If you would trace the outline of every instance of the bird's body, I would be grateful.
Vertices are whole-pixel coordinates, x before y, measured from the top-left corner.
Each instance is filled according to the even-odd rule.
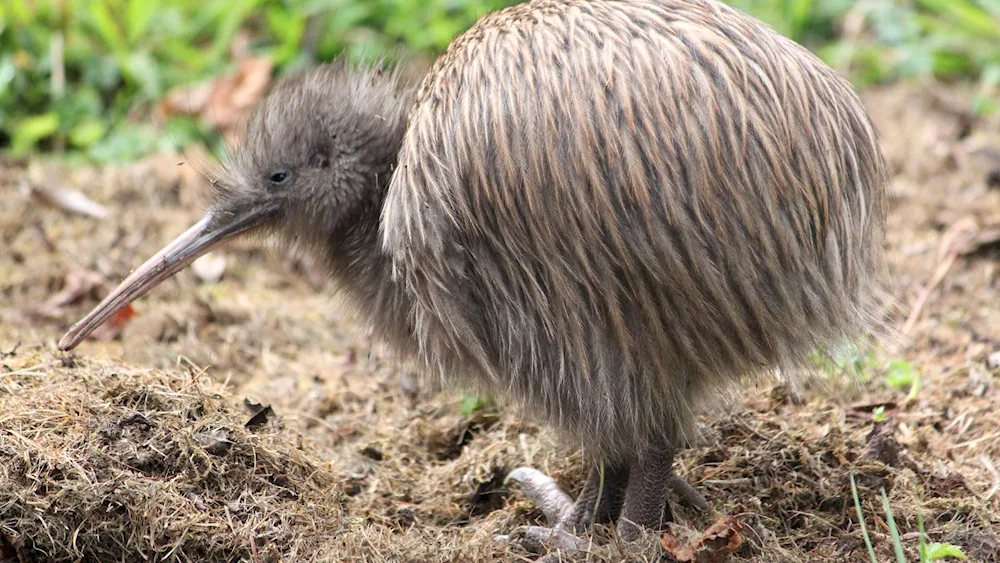
[[[737,377],[795,363],[811,351],[863,325],[881,249],[885,172],[873,130],[849,84],[804,49],[721,3],[702,0],[577,1],[539,0],[487,17],[455,42],[422,84],[382,211],[382,244],[414,298],[415,336],[431,365],[442,364],[447,375],[464,369],[495,392],[505,393],[606,457],[641,455],[644,446],[674,442],[690,427],[692,399]]]
[[[809,52],[755,20],[714,0],[535,0],[485,17],[451,45],[415,91],[401,90],[392,76],[328,65],[282,82],[249,121],[247,138],[228,165],[215,211],[175,245],[239,230],[255,224],[320,251],[342,289],[377,333],[440,376],[506,396],[573,437],[602,463],[575,505],[526,477],[561,525],[573,528],[591,516],[653,524],[662,511],[674,452],[692,428],[694,401],[746,376],[797,364],[811,352],[871,326],[870,310],[881,269],[887,175],[875,132],[851,86]],[[103,303],[71,340],[70,347],[112,308]],[[179,253],[170,271],[181,268],[190,255]]]

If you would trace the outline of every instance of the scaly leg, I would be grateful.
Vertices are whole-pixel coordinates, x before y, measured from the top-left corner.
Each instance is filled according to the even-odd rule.
[[[567,528],[576,532],[584,532],[590,529],[593,524],[607,524],[615,521],[620,514],[629,477],[628,466],[623,464],[612,464],[598,463],[591,469],[588,480],[572,508],[565,516],[561,523]]]
[[[618,534],[625,542],[638,538],[642,528],[657,530],[662,528],[665,521],[671,518],[668,500],[668,495],[672,485],[678,478],[672,474],[674,451],[671,447],[643,456],[630,467],[630,480],[625,496],[623,509],[618,521]]]

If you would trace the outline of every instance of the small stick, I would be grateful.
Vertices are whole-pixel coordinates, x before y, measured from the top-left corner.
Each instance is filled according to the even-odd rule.
[[[964,245],[959,243],[958,239],[960,234],[973,235],[978,230],[975,220],[967,217],[954,223],[942,237],[939,253],[946,252],[946,254],[935,270],[931,279],[922,290],[915,301],[912,310],[901,330],[904,335],[909,335],[933,292],[944,279],[956,261],[963,253],[961,249]]]
[[[959,255],[957,251],[950,251],[944,261],[939,264],[934,273],[931,279],[925,286],[914,303],[913,308],[902,329],[903,335],[909,335],[920,315],[924,307],[929,300],[931,294],[943,280],[956,261]]]
[[[982,455],[979,459],[986,469],[991,473],[994,478],[994,484],[986,495],[984,500],[990,500],[1000,489],[1000,471],[996,467],[988,456]]]

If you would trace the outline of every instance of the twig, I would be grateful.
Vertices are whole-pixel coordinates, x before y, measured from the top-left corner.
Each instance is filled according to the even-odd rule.
[[[979,459],[989,473],[991,473],[994,479],[994,484],[985,496],[985,500],[990,500],[1000,489],[1000,472],[989,457],[983,454]]]
[[[978,230],[975,220],[970,217],[956,222],[943,235],[939,246],[940,252],[946,252],[944,258],[938,265],[929,281],[921,291],[914,303],[911,312],[902,328],[903,335],[909,335],[933,292],[944,279],[958,258],[962,254],[961,249],[963,245],[956,242],[960,234],[973,234]]]
[[[940,263],[931,279],[923,289],[914,303],[913,308],[902,329],[903,335],[909,335],[934,289],[941,283],[951,268],[958,257],[958,252],[952,251],[947,256],[944,261]]]
[[[948,448],[952,450],[970,446],[978,444],[982,442],[997,438],[1000,438],[1000,431],[995,433],[984,436],[968,441],[953,445]]]

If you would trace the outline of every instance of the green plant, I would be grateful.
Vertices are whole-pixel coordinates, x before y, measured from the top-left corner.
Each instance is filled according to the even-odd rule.
[[[918,511],[918,522],[919,542],[918,551],[920,558],[920,563],[928,563],[942,559],[953,558],[964,560],[969,559],[960,548],[949,543],[936,543],[927,544],[924,530],[923,519]]]
[[[886,383],[892,387],[900,391],[909,388],[908,399],[912,400],[919,394],[921,379],[920,375],[911,363],[901,360],[891,360],[887,366]]]
[[[853,498],[856,512],[864,540],[871,563],[878,563],[876,555],[868,533],[862,510],[854,476],[852,473],[850,479]]]
[[[489,412],[496,410],[496,405],[492,397],[473,394],[464,394],[459,404],[459,412],[464,416],[470,416],[480,411]]]
[[[513,4],[513,0],[260,0],[7,0],[0,4],[0,146],[20,156],[34,150],[80,152],[97,161],[130,160],[151,152],[214,139],[213,132],[186,118],[171,118],[156,131],[145,118],[170,88],[215,76],[231,67],[234,60],[233,45],[242,44],[249,53],[267,53],[273,61],[278,75],[302,66],[331,59],[343,53],[352,58],[385,53],[391,58],[402,50],[429,55],[439,53],[455,35],[474,23],[484,12]]]
[[[885,406],[879,406],[873,410],[873,418],[874,422],[880,422],[884,421],[886,417],[885,414]]]
[[[932,544],[922,545],[920,549],[920,562],[925,563],[950,558],[954,558],[962,560],[969,559],[960,548],[948,543],[930,543]]]
[[[885,512],[890,531],[893,546],[897,561],[897,563],[907,563],[901,542],[901,538],[897,528],[889,501],[884,488],[881,488],[881,496],[883,503],[883,508]]]
[[[947,558],[968,559],[961,548],[948,543],[938,543],[926,544],[923,521],[918,512],[919,538],[918,550],[921,563],[927,563]],[[902,544],[902,540],[898,530],[886,492],[883,487],[880,492],[883,506],[897,563],[907,563]],[[854,475],[850,474],[850,480],[853,500],[862,534],[871,563],[879,563],[876,555],[866,526]]]
[[[810,362],[818,369],[828,376],[832,377],[839,376],[845,376],[849,379],[856,379],[862,382],[868,382],[871,378],[870,368],[876,362],[871,349],[853,344],[846,344],[827,352],[815,352],[809,356]]]

